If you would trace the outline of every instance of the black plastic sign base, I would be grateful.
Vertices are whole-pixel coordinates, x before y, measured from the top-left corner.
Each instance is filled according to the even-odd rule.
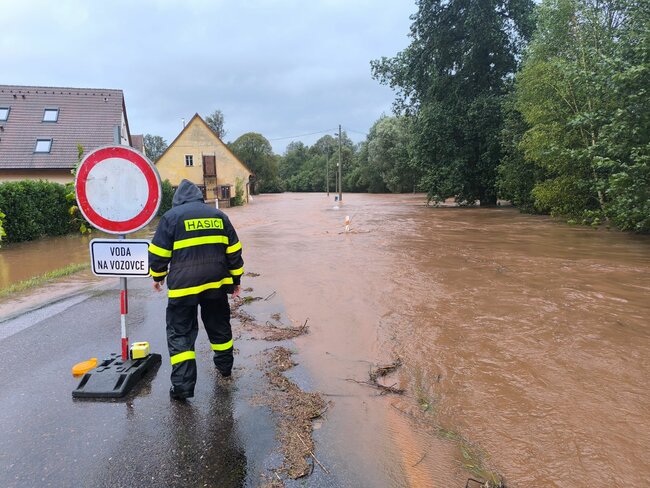
[[[161,354],[151,354],[141,359],[130,359],[123,361],[120,354],[112,353],[110,357],[101,362],[96,368],[84,375],[76,389],[71,393],[74,398],[119,398],[126,395],[148,371],[161,363]]]

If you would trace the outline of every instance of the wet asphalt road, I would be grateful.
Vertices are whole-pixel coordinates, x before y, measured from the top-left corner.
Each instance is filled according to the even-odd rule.
[[[212,366],[209,345],[202,329],[197,342],[198,381],[194,399],[184,404],[170,400],[168,395],[170,366],[165,346],[164,319],[165,295],[152,295],[149,280],[129,280],[130,308],[128,318],[129,341],[150,341],[152,352],[159,352],[163,358],[160,368],[149,373],[126,398],[113,400],[73,399],[71,393],[78,383],[70,371],[73,364],[91,357],[103,358],[120,349],[118,286],[116,278],[115,286],[76,297],[66,305],[65,301],[0,324],[8,337],[0,338],[0,487],[88,486],[107,487],[185,486],[234,487],[259,485],[269,467],[282,464],[277,453],[273,422],[267,409],[250,403],[250,395],[262,386],[261,373],[251,366],[255,362],[241,359],[256,356],[255,343],[241,341],[233,382],[229,384],[218,378]]]

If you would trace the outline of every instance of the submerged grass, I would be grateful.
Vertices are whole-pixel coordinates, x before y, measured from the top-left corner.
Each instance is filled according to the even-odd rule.
[[[59,269],[54,270],[11,285],[4,288],[0,289],[0,299],[16,293],[42,285],[55,279],[67,276],[88,268],[88,263],[82,263],[80,264],[72,264]]]
[[[460,462],[463,468],[473,476],[483,480],[481,487],[496,488],[504,488],[504,483],[500,475],[488,467],[489,456],[485,451],[458,432],[441,425],[438,416],[438,400],[433,393],[434,387],[432,383],[441,381],[439,375],[437,379],[431,380],[427,379],[420,368],[416,368],[413,372],[413,379],[412,388],[416,402],[422,415],[421,420],[424,420],[438,437],[455,443],[458,447],[460,452]]]
[[[429,392],[431,389],[430,385],[424,381],[421,369],[417,368],[414,373],[414,388],[415,398],[420,408],[423,413],[429,413],[433,415],[437,414],[437,407],[436,402],[433,397]]]

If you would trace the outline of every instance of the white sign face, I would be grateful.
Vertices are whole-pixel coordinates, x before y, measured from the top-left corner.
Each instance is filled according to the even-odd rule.
[[[92,269],[93,274],[100,276],[123,277],[149,277],[148,249],[149,245],[149,240],[139,239],[93,239],[90,243],[90,250]]]
[[[143,210],[148,199],[148,189],[146,177],[139,168],[127,160],[115,158],[107,158],[92,168],[87,177],[86,190],[88,197],[88,204],[100,215],[110,215],[113,221],[127,221],[133,219]]]

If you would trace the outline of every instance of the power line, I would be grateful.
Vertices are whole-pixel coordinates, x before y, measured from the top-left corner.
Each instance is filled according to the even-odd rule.
[[[316,132],[298,135],[292,136],[282,137],[278,138],[268,139],[270,141],[276,141],[290,139],[294,139],[307,136],[320,134],[329,133],[338,129],[334,128],[330,129]]]
[[[349,132],[350,132],[366,136],[367,134],[367,132],[355,131],[357,130],[349,129],[349,128],[344,131]]]

